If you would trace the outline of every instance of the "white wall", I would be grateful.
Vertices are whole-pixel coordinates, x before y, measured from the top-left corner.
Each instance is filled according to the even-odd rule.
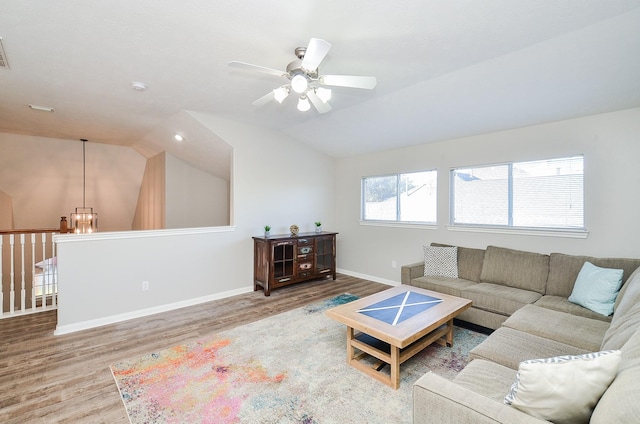
[[[191,164],[167,153],[166,158],[166,215],[165,228],[177,228],[215,226],[224,226],[229,225],[229,182],[225,180],[195,167]]]
[[[12,197],[15,229],[58,228],[61,216],[68,216],[77,207],[82,207],[83,186],[82,141],[66,140],[0,133],[0,189]],[[86,146],[86,205],[99,214],[99,231],[121,231],[130,229],[146,159],[130,148],[89,142]]]
[[[232,227],[226,228],[143,231],[124,233],[58,236],[59,304],[57,334],[63,333],[145,314],[253,289],[253,236],[262,234],[264,224],[272,225],[272,233],[286,233],[291,224],[297,224],[302,231],[313,231],[314,221],[321,220],[326,230],[333,230],[336,222],[334,212],[335,160],[275,133],[202,114],[193,115],[234,148],[231,191],[233,208]],[[142,281],[149,281],[150,290],[142,292]]]
[[[433,241],[471,247],[502,246],[545,253],[555,252],[616,257],[640,257],[640,220],[637,212],[640,208],[638,160],[640,156],[640,108],[447,141],[338,160],[336,176],[336,230],[340,232],[338,247],[338,267],[356,275],[369,276],[376,280],[387,282],[400,282],[400,265],[422,260],[422,246]],[[576,154],[585,154],[585,217],[588,237],[584,239],[452,231],[447,229],[449,206],[449,169],[454,167],[511,161],[523,161],[566,156]],[[363,176],[438,169],[438,229],[360,226],[360,183]],[[391,268],[392,259],[397,261],[397,268]]]

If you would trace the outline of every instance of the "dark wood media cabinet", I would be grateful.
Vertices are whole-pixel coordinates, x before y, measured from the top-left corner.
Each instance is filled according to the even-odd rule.
[[[262,288],[265,296],[269,296],[272,289],[308,280],[331,277],[336,280],[336,237],[338,233],[330,232],[322,232],[318,233],[303,233],[296,235],[278,235],[266,237],[253,237],[254,243],[254,291]]]

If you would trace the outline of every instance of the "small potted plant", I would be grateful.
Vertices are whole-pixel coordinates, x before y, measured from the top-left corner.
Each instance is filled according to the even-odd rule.
[[[318,233],[322,232],[322,228],[321,227],[322,223],[320,221],[316,221],[315,224],[315,232]]]
[[[269,225],[265,225],[264,227],[265,233],[265,237],[269,237],[270,236],[270,232],[271,228]]]

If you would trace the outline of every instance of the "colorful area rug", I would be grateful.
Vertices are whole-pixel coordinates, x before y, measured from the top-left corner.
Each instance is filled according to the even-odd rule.
[[[412,385],[419,377],[430,370],[450,379],[466,365],[469,350],[485,339],[485,335],[456,327],[453,348],[431,346],[401,365],[401,388],[395,391],[346,364],[346,331],[344,326],[326,317],[324,310],[357,299],[351,295],[345,295],[290,311],[183,345],[164,350],[139,358],[114,364],[111,369],[132,424],[171,423],[306,423],[410,423],[412,419],[411,399]]]

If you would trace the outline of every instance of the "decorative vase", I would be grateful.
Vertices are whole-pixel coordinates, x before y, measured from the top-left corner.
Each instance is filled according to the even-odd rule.
[[[265,238],[268,238],[270,235],[270,231],[265,231]]]
[[[321,233],[322,231],[322,227],[320,226],[316,226],[315,231],[317,233]]]

